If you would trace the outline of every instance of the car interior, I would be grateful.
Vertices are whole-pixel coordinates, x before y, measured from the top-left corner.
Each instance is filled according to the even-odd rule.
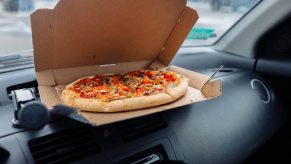
[[[162,112],[101,126],[93,126],[67,117],[59,116],[49,113],[49,119],[42,123],[35,110],[19,111],[23,104],[29,100],[41,101],[38,91],[38,84],[35,73],[33,57],[33,50],[30,49],[0,56],[0,163],[104,163],[244,163],[291,163],[291,157],[291,125],[290,118],[291,98],[290,94],[291,86],[291,4],[289,0],[261,0],[243,15],[237,22],[210,45],[182,45],[171,64],[209,76],[213,74],[218,67],[223,66],[215,75],[214,80],[219,79],[222,83],[222,95],[214,99],[185,106]],[[27,125],[19,126],[15,120],[20,116],[18,112],[24,115]],[[33,96],[16,92],[23,89],[28,90]],[[31,124],[37,120],[37,125]]]

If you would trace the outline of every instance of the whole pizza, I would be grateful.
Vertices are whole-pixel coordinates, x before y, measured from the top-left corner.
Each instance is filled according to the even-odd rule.
[[[156,106],[168,103],[176,100],[184,95],[188,88],[188,82],[186,78],[174,72],[168,71],[163,71],[144,70],[140,71],[135,71],[122,74],[110,74],[98,75],[81,78],[66,86],[66,88],[62,93],[61,98],[64,104],[78,108],[83,111],[102,112],[115,112],[133,110]]]

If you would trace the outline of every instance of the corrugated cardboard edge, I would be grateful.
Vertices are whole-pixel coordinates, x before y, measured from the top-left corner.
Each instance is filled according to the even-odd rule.
[[[198,19],[199,18],[197,12],[191,8],[190,8],[186,6],[181,15],[176,25],[165,44],[161,51],[160,55],[158,56],[158,60],[162,62],[163,64],[168,65],[170,64],[173,58],[183,43],[186,37],[191,29]]]

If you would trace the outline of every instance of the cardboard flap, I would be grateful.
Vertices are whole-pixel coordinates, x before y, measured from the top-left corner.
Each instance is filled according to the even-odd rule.
[[[39,86],[38,89],[39,89],[40,97],[42,101],[46,106],[48,109],[52,109],[54,105],[61,104],[61,102],[55,89],[55,88],[48,86]]]
[[[56,82],[54,76],[53,70],[46,70],[44,71],[36,72],[36,76],[38,84],[40,85],[47,86],[51,86],[56,85]]]
[[[189,84],[190,86],[195,88],[201,90],[204,85],[206,84],[210,77],[208,76],[203,75],[186,69],[180,67],[174,66],[170,66],[168,69],[168,70],[179,73],[180,74],[188,78],[189,80]]]
[[[32,29],[36,71],[94,65],[109,64],[136,61],[153,60],[158,56],[165,45],[168,49],[159,56],[166,63],[171,60],[186,37],[190,29],[198,18],[197,14],[191,9],[186,7],[186,0],[108,0],[60,0],[53,10],[43,9],[37,11],[31,15]],[[176,25],[180,20],[180,24]]]
[[[48,9],[44,9],[42,10],[37,10],[31,17],[32,38],[34,51],[34,56],[35,70],[45,70],[50,68],[53,64],[54,59],[52,58],[55,57],[51,54],[53,54],[53,34],[51,22],[52,22],[51,17],[51,11]],[[42,69],[45,68],[47,69]]]
[[[158,58],[160,61],[166,65],[169,65],[171,62],[173,58],[173,54],[176,54],[178,50],[183,43],[185,39],[185,36],[187,36],[189,32],[198,19],[198,15],[196,11],[188,7],[186,7],[183,12],[175,27],[169,37],[160,54]]]
[[[221,80],[214,80],[216,81],[211,81],[206,83],[201,89],[201,91],[206,97],[211,98],[215,98],[220,96],[221,94]]]

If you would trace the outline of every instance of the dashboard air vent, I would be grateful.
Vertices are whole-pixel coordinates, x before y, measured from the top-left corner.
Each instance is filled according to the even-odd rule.
[[[32,155],[36,164],[45,163],[66,163],[74,161],[99,152],[99,148],[96,140],[92,131],[87,127],[83,127],[79,128],[76,128],[56,133],[42,137],[30,140],[28,144]]]
[[[130,120],[122,123],[118,126],[118,130],[120,134],[124,141],[130,141],[143,136],[154,132],[167,127],[167,125],[165,121],[158,115],[153,115],[153,116],[135,119],[136,120]]]
[[[252,79],[251,82],[251,86],[254,91],[255,91],[258,96],[262,101],[262,102],[267,104],[270,103],[271,97],[270,91],[266,85],[261,80],[257,79]]]

